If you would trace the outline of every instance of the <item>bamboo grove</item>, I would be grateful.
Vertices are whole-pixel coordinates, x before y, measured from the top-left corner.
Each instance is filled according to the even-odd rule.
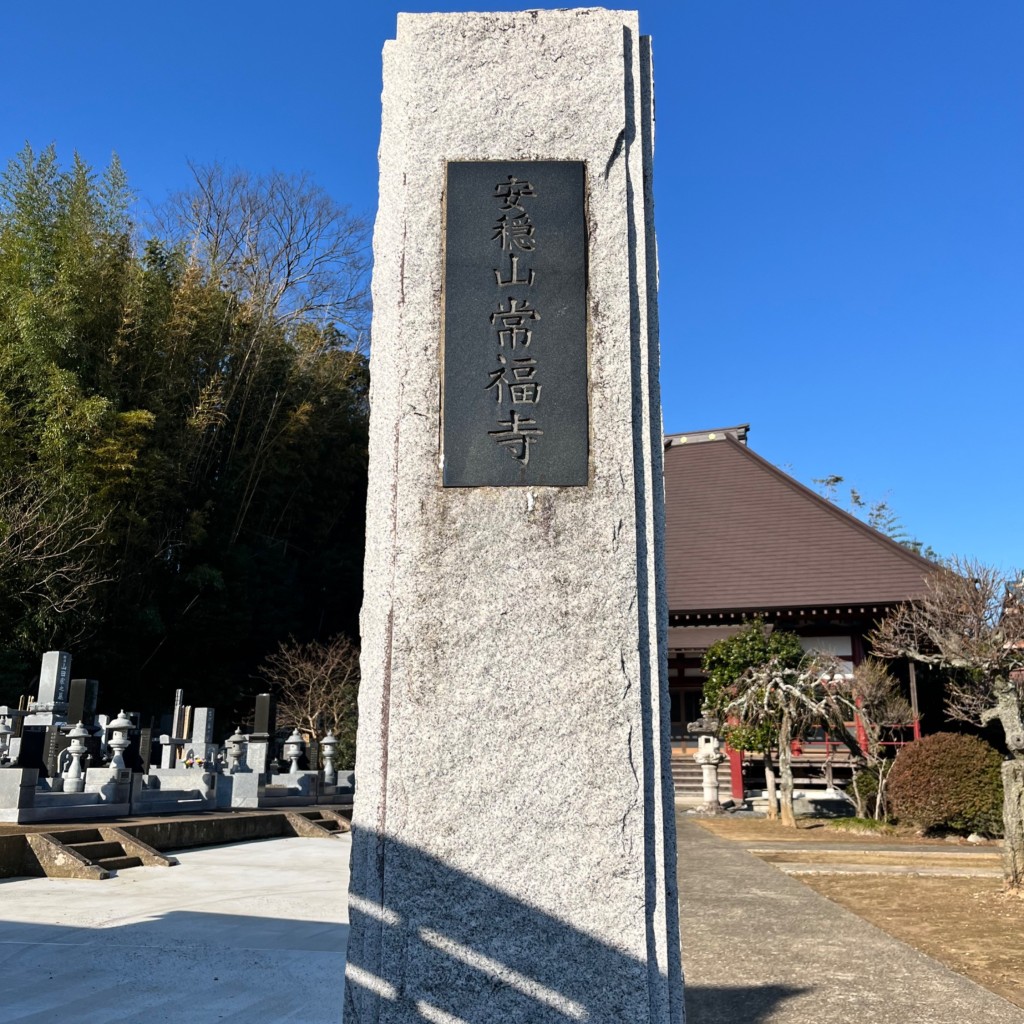
[[[116,158],[101,175],[77,159],[63,167],[52,147],[37,153],[27,147],[10,162],[0,182],[0,704],[29,688],[42,650],[60,648],[74,652],[76,674],[100,678],[105,702],[156,712],[180,685],[211,703],[231,709],[257,686],[254,667],[286,636],[309,640],[354,630],[361,574],[368,382],[366,354],[368,245],[366,227],[306,178],[193,167],[193,187],[164,203],[144,226],[133,217],[138,203]]]

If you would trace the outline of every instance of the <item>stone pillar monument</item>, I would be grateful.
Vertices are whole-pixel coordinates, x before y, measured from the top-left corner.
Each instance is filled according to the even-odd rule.
[[[397,38],[385,45],[379,208],[374,239],[372,403],[360,710],[345,1014],[345,1024],[420,1022],[677,1024],[683,1019],[665,658],[666,620],[662,558],[663,506],[654,234],[651,197],[652,111],[650,48],[633,13],[591,9],[497,14],[399,15]]]

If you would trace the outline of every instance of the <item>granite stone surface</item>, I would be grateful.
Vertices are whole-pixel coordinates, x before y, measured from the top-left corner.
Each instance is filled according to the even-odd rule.
[[[650,50],[633,13],[588,9],[507,14],[399,15],[397,38],[385,47],[379,207],[375,236],[370,458],[359,728],[345,1021],[356,1022],[676,1022],[683,1019],[665,665],[666,613],[660,543],[663,526],[655,255],[650,184],[653,121]],[[442,487],[440,411],[446,161],[575,160],[586,164],[589,484],[575,487]]]

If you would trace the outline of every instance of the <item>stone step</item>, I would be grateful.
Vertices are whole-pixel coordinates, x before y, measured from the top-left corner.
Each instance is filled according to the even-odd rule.
[[[83,843],[102,842],[102,837],[98,829],[93,828],[91,829],[81,829],[61,830],[53,833],[55,839],[66,846],[72,846]]]
[[[324,825],[331,823],[336,823],[336,819],[329,815],[325,815],[322,811],[317,810],[301,812],[300,813],[309,820],[317,822]]]
[[[140,858],[133,856],[125,856],[122,849],[122,855],[102,858],[97,862],[102,869],[109,871],[115,871],[142,866],[142,862]]]
[[[330,815],[326,815],[318,810],[311,810],[298,812],[299,816],[319,826],[329,832],[338,832],[342,829],[338,819]]]
[[[680,795],[702,795],[703,789],[703,775],[701,766],[691,760],[687,763],[685,759],[674,759],[671,764],[672,770],[672,775],[676,793]],[[724,761],[718,765],[718,781],[720,789],[729,786],[729,766],[728,761]]]
[[[123,856],[125,852],[120,843],[113,841],[96,841],[69,843],[61,837],[64,845],[74,850],[92,862],[97,863],[104,858]]]

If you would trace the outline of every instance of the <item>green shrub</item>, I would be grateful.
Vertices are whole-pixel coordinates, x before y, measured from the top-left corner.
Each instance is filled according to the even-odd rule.
[[[888,792],[890,808],[898,821],[926,829],[948,829],[961,832],[981,832],[993,835],[1002,834],[1002,803],[1001,756],[988,744],[973,736],[949,733],[938,733],[907,745],[899,752],[889,777]]]
[[[878,769],[872,766],[859,769],[854,773],[853,780],[846,793],[855,800],[858,792],[864,806],[865,812],[869,815],[873,815],[878,791]]]
[[[858,813],[863,813],[865,817],[875,818],[880,776],[888,785],[888,777],[893,765],[893,759],[883,759],[874,764],[865,765],[854,772],[851,783],[846,790],[847,795],[856,803],[859,797],[861,804]],[[877,816],[880,820],[886,820],[891,816],[887,791],[885,791]]]

